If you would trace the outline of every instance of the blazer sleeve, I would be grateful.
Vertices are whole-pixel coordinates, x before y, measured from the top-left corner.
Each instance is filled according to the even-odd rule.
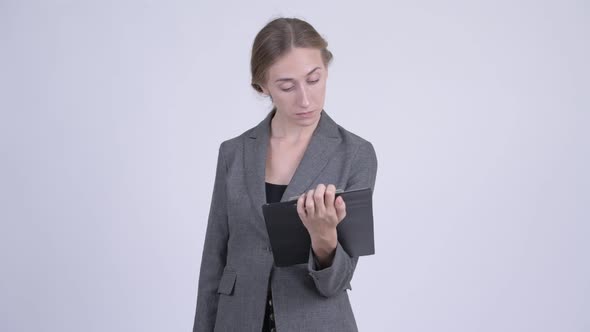
[[[193,331],[213,331],[217,313],[217,307],[219,296],[217,292],[222,273],[226,263],[228,234],[228,221],[226,187],[227,168],[226,161],[223,154],[223,142],[219,148],[213,191],[210,207],[202,255],[198,285],[198,289],[196,309]]]
[[[319,270],[316,258],[312,248],[310,251],[308,265],[308,271],[313,280],[318,291],[322,296],[329,297],[336,295],[346,288],[351,289],[350,283],[359,258],[349,256],[338,241],[333,260],[331,266]],[[369,187],[374,190],[378,163],[375,151],[373,146],[369,141],[364,141],[359,147],[353,158],[350,175],[345,190],[359,189]]]

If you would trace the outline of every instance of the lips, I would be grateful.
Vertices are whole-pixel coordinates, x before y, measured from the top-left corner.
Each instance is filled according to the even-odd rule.
[[[296,113],[298,115],[306,115],[311,113],[314,111],[310,111],[306,112]]]

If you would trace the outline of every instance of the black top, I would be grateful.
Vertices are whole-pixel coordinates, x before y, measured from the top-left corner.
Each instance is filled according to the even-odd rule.
[[[266,197],[267,203],[271,203],[278,202],[281,200],[282,196],[288,185],[282,185],[265,182],[266,188]]]
[[[262,331],[265,332],[275,332],[276,330],[274,318],[274,314],[272,302],[272,294],[270,286],[270,280],[269,278],[268,292],[267,297],[265,314]],[[282,196],[288,185],[282,185],[265,182],[266,192],[266,199],[268,203],[280,202]]]

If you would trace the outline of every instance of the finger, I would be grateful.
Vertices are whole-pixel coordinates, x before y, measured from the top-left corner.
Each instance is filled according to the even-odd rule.
[[[340,196],[336,198],[335,203],[336,213],[338,217],[338,222],[342,221],[346,216],[346,205],[342,197],[343,196]]]
[[[306,215],[309,217],[315,215],[315,209],[313,196],[314,194],[314,190],[312,189],[307,192],[307,193],[305,201],[305,209],[307,213]]]
[[[336,187],[332,184],[329,184],[326,188],[326,190],[324,198],[324,202],[327,211],[332,211],[335,207],[334,203]]]
[[[297,211],[301,220],[304,221],[305,221],[307,217],[305,207],[305,194],[303,194],[299,196],[296,206],[297,206]]]
[[[324,201],[324,197],[326,188],[324,184],[318,184],[314,192],[314,196],[315,210],[316,214],[322,216],[326,213],[326,209]]]

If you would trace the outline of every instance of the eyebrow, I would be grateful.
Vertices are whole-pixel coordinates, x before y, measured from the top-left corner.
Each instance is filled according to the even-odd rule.
[[[290,78],[281,78],[276,80],[275,81],[275,82],[286,81],[291,81],[294,79]],[[321,67],[317,67],[315,68],[309,72],[306,76],[308,76],[314,72],[319,69],[321,69]]]

